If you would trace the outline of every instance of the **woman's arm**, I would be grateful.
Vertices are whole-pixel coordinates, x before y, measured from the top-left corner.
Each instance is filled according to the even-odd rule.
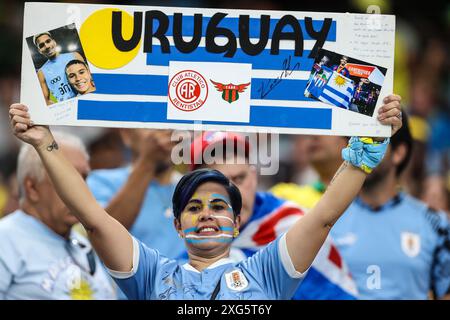
[[[291,227],[286,236],[287,248],[292,261],[297,271],[302,272],[306,271],[312,263],[325,240],[331,228],[334,224],[347,208],[359,191],[365,179],[366,175],[363,171],[346,162],[344,162],[338,170],[322,197],[315,207],[306,214]]]
[[[331,228],[349,206],[360,190],[364,182],[366,176],[367,166],[374,167],[380,162],[386,148],[386,144],[381,144],[369,146],[370,152],[364,151],[367,157],[363,163],[358,163],[358,167],[354,166],[353,156],[358,154],[352,152],[352,148],[346,150],[350,156],[352,164],[346,161],[339,168],[324,194],[316,206],[294,224],[287,233],[286,237],[286,241],[289,254],[295,268],[299,272],[303,272],[307,270],[313,261],[324,242]],[[380,109],[378,120],[383,124],[388,125],[392,125],[392,135],[402,126],[401,122],[400,97],[395,95],[391,95],[384,100],[385,104]],[[362,142],[356,139],[351,141],[355,145],[364,146]]]
[[[36,149],[59,196],[70,210],[76,216],[86,229],[93,246],[100,257],[108,268],[116,271],[127,272],[132,269],[133,253],[133,247],[131,235],[120,223],[109,215],[96,201],[79,173],[63,156],[49,129],[43,126],[34,126],[29,117],[27,106],[19,104],[12,104],[9,112],[12,129],[15,135],[23,141],[30,144]]]

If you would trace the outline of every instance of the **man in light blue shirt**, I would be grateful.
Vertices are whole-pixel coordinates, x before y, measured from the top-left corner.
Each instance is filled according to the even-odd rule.
[[[65,68],[68,62],[72,60],[78,60],[85,62],[83,57],[78,52],[60,53],[57,44],[52,35],[48,32],[44,32],[36,35],[33,38],[33,42],[36,46],[39,52],[48,59],[42,67],[38,71],[38,78],[45,98],[48,105],[69,99],[75,97],[77,93],[72,90],[65,73]]]
[[[19,153],[18,164],[18,179],[20,187],[20,209],[0,220],[0,299],[115,299],[115,293],[112,286],[111,280],[86,239],[70,229],[78,221],[57,195],[35,150],[28,145],[24,145]],[[87,154],[80,140],[67,134],[60,133],[56,136],[61,145],[61,149],[82,176],[86,176],[89,169]]]
[[[404,193],[398,191],[399,177],[406,165],[411,152],[412,142],[407,123],[404,118],[404,126],[392,137],[390,146],[381,164],[368,176],[360,194],[332,229],[331,233],[353,276],[357,284],[361,299],[428,299],[430,291],[433,298],[450,298],[450,230],[448,221],[444,213],[434,211],[418,200]]]

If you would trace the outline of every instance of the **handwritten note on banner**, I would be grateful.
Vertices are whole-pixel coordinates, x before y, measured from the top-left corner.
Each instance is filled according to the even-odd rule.
[[[382,104],[382,98],[393,92],[393,73],[395,17],[388,15],[306,12],[155,7],[52,3],[25,3],[21,101],[29,106],[33,120],[40,124],[59,125],[193,129],[200,122],[206,129],[252,132],[268,132],[310,134],[390,136],[390,127],[382,126],[376,119],[376,112]]]

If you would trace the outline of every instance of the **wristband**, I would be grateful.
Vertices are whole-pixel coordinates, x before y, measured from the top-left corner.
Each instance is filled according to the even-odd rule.
[[[381,162],[387,149],[390,139],[388,138],[381,142],[374,141],[372,138],[364,137],[352,137],[349,141],[348,146],[342,150],[342,158],[346,161],[359,168],[367,174],[371,173],[374,168]]]

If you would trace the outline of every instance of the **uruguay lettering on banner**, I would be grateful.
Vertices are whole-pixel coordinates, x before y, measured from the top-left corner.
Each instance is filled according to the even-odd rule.
[[[335,71],[334,70],[327,83],[324,87],[318,99],[324,102],[333,104],[342,108],[348,109],[352,99],[354,91],[354,81],[340,74]]]
[[[304,212],[296,204],[277,198],[269,193],[257,193],[256,198],[254,212],[250,219],[241,231],[239,237],[233,241],[232,246],[231,256],[236,259],[240,259],[250,256],[287,231],[297,220],[303,216]],[[356,299],[358,294],[356,285],[350,274],[349,270],[330,236],[328,236],[302,283],[292,299],[298,300],[309,299],[315,300],[319,299],[327,300]]]
[[[319,108],[298,89],[305,86],[317,49],[327,43],[336,43],[336,20],[331,17],[317,18],[313,15],[296,16],[289,14],[273,17],[266,14],[246,14],[232,15],[228,13],[201,9],[190,10],[171,8],[166,10],[135,11],[131,16],[123,10],[111,10],[109,20],[112,25],[111,37],[116,47],[123,52],[133,52],[138,60],[145,59],[149,73],[143,68],[135,73],[122,73],[125,67],[107,70],[97,63],[93,74],[97,90],[91,97],[82,97],[78,103],[78,120],[124,121],[134,121],[160,123],[172,122],[191,124],[200,119],[204,125],[232,125],[236,128],[248,125],[262,127],[332,129],[332,111],[327,108]],[[174,105],[168,95],[172,96],[168,84],[172,79],[166,73],[156,74],[152,70],[163,70],[176,62],[190,64],[192,70],[205,77],[207,89],[196,91],[198,99],[192,103],[178,99]],[[245,64],[250,65],[250,78],[242,80],[217,76],[225,63],[229,65],[227,69],[236,76],[247,71],[240,67]],[[251,83],[246,90],[226,87],[221,93],[213,82],[236,85]],[[220,113],[208,111],[214,103],[219,102],[216,97],[224,103]],[[215,76],[210,78],[203,71],[203,63],[209,63],[209,75],[216,69]],[[287,105],[298,101],[301,107],[295,109]],[[238,116],[238,107],[248,103]],[[88,28],[85,33],[82,26],[81,36],[88,37]],[[230,66],[236,64],[237,71]],[[103,98],[97,101],[96,96]]]

